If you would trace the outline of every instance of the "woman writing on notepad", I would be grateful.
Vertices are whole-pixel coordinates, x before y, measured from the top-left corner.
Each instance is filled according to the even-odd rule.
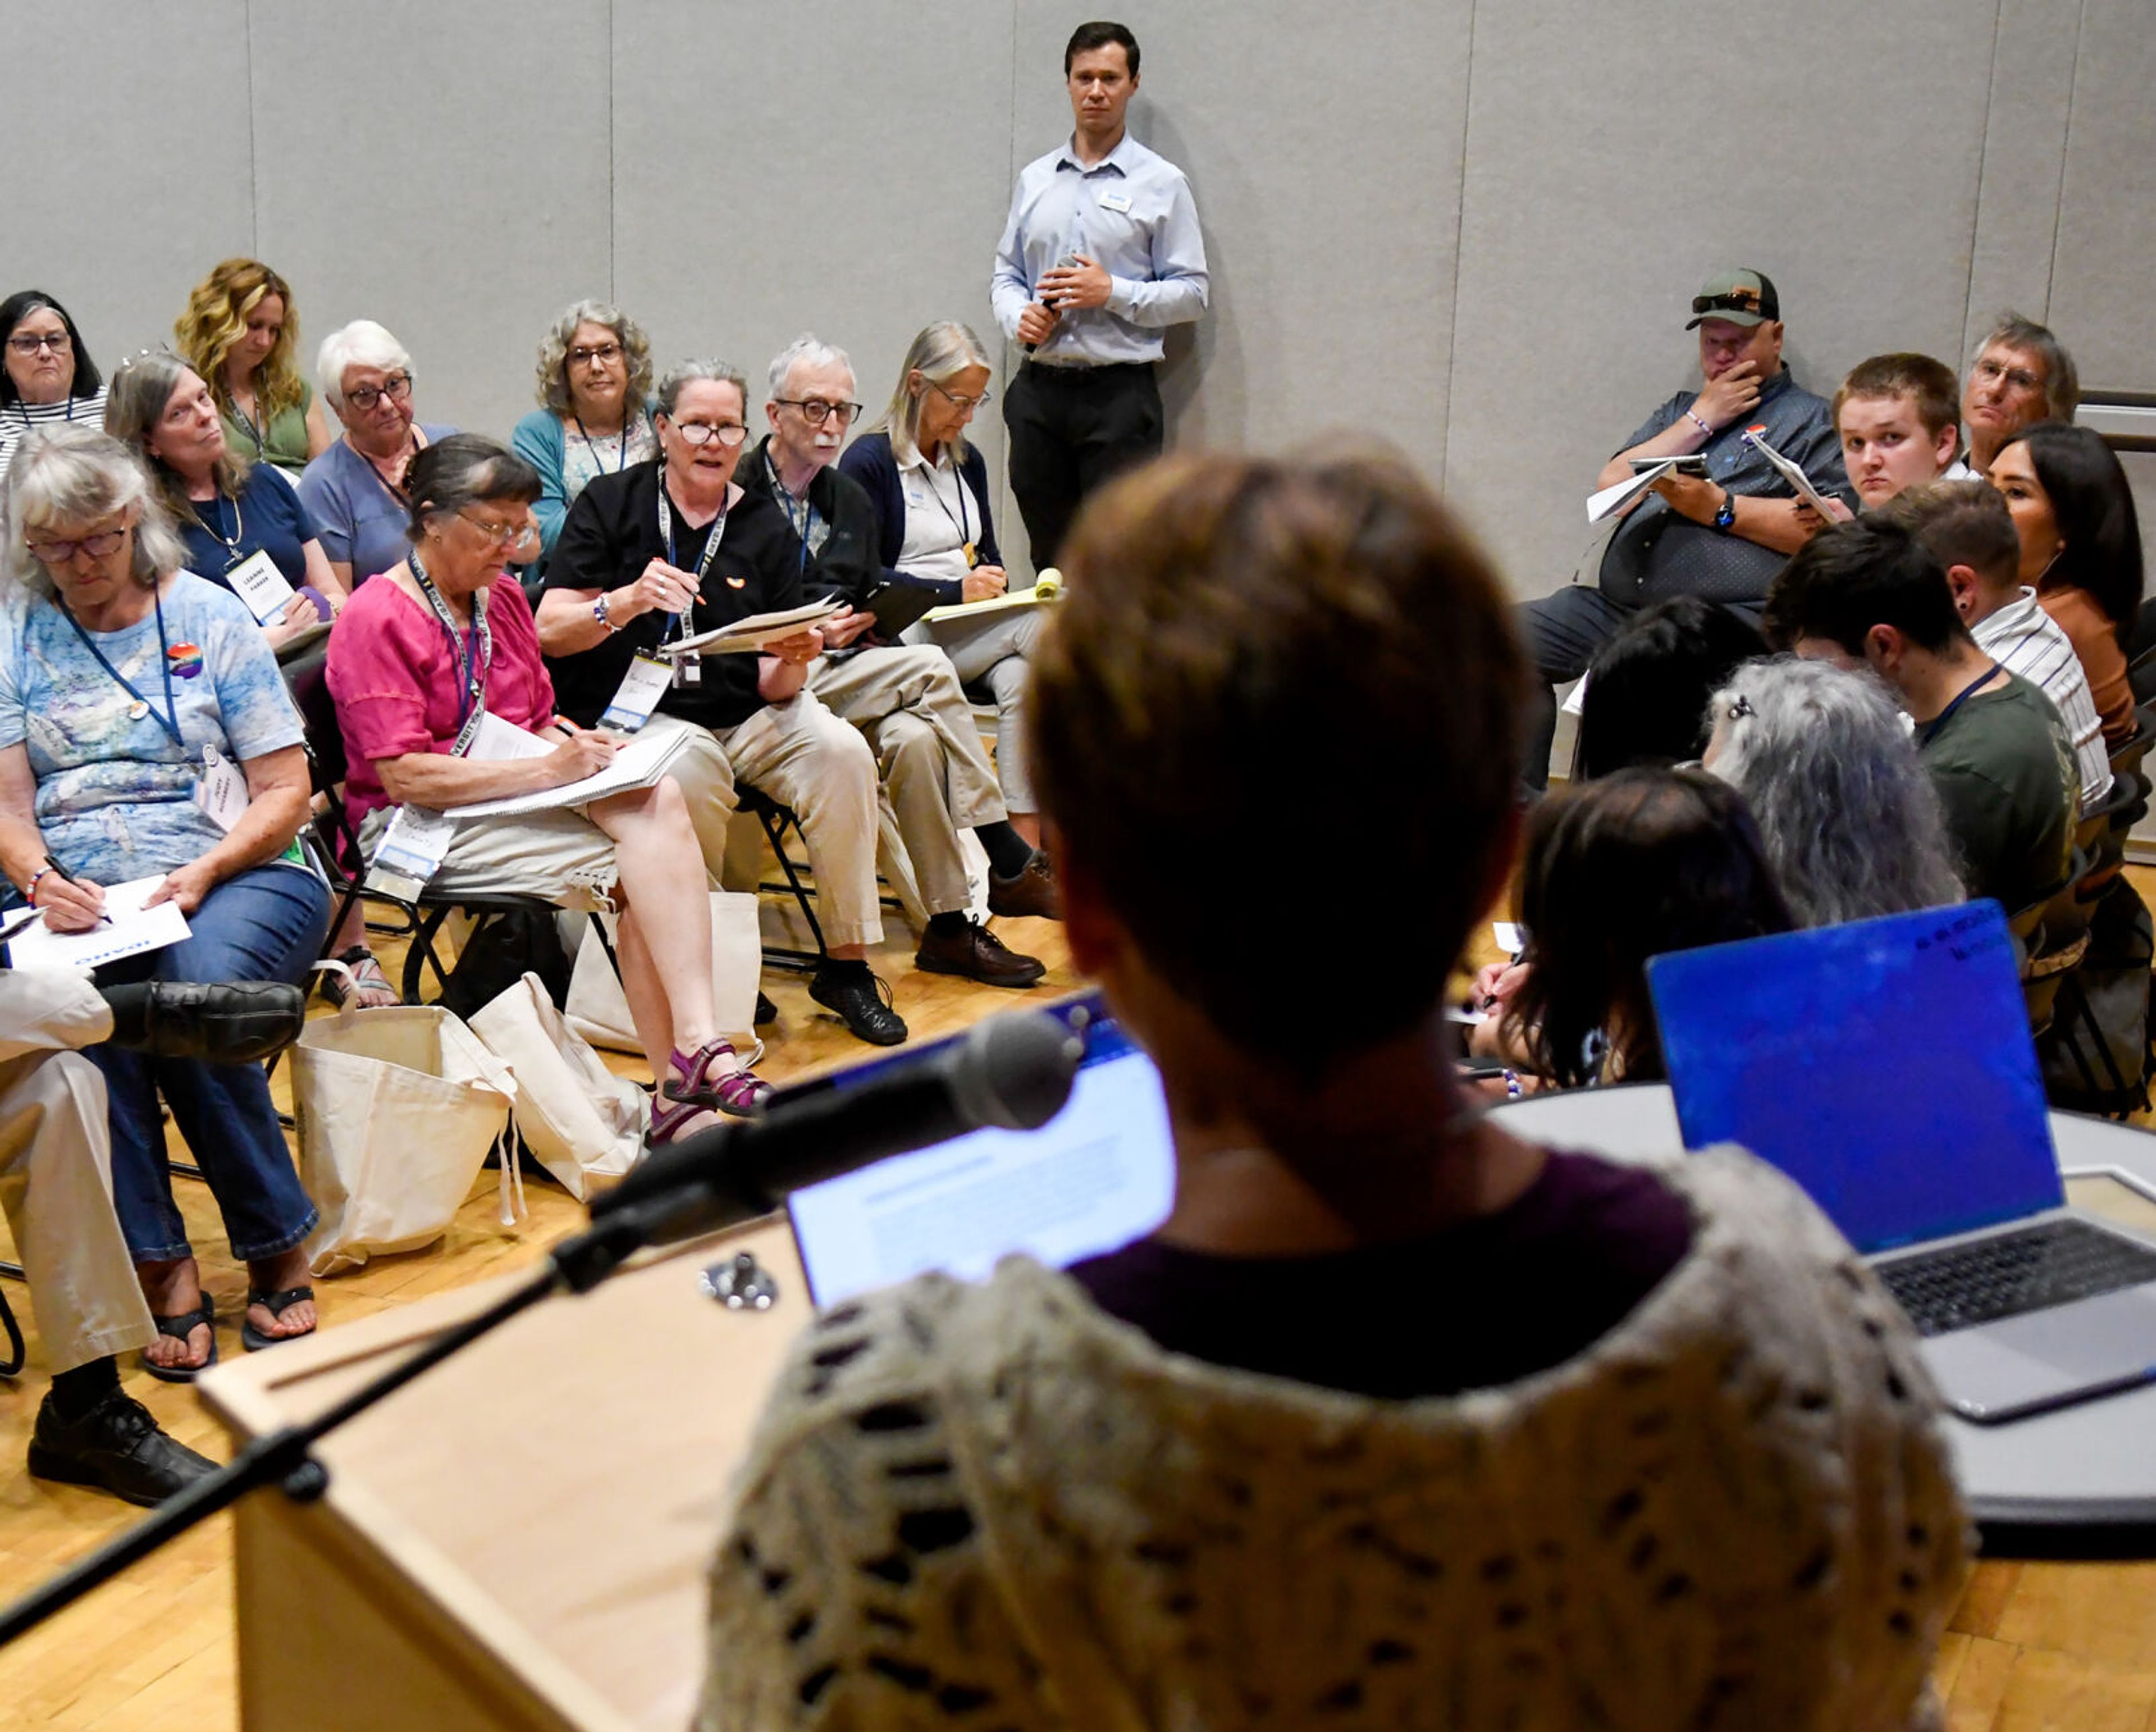
[[[993,601],[1006,594],[1008,582],[993,532],[985,459],[964,435],[975,412],[991,399],[989,361],[978,337],[965,325],[944,321],[924,328],[911,342],[889,406],[839,459],[839,468],[866,490],[878,518],[881,560],[891,579],[934,588],[944,607]],[[1035,847],[1040,840],[1038,806],[1024,760],[1027,661],[1040,628],[1040,609],[1029,607],[918,623],[903,634],[906,641],[942,647],[976,701],[993,702],[998,712],[996,763],[1011,824]]]
[[[166,509],[137,458],[105,433],[69,428],[26,440],[8,472],[4,608],[0,608],[0,866],[56,933],[124,932],[147,880],[147,905],[177,904],[191,928],[187,939],[105,963],[101,980],[302,980],[320,952],[328,923],[329,892],[295,841],[309,809],[302,726],[259,625],[237,596],[188,572]],[[242,1339],[252,1348],[311,1331],[316,1320],[302,1243],[317,1216],[297,1178],[260,1066],[159,1059],[105,1046],[89,1049],[108,1083],[115,1205],[161,1336],[144,1353],[153,1375],[182,1381],[216,1358],[212,1314],[171,1189],[158,1095],[208,1180],[237,1257],[248,1263],[249,1291]]]
[[[713,879],[721,878],[737,780],[796,813],[816,875],[827,957],[811,981],[810,994],[872,1045],[903,1041],[907,1030],[865,959],[883,934],[876,881],[879,771],[867,742],[807,687],[808,669],[824,652],[859,637],[867,621],[844,609],[751,653],[696,653],[665,659],[666,646],[758,615],[789,610],[826,594],[785,513],[768,494],[744,489],[734,478],[747,433],[743,377],[716,360],[689,360],[670,369],[655,392],[659,457],[590,481],[572,506],[548,563],[536,622],[564,712],[580,722],[675,731],[687,742],[675,765]]]
[[[711,942],[706,872],[680,789],[670,778],[589,802],[461,821],[449,836],[430,843],[401,807],[434,811],[560,788],[596,773],[611,761],[618,742],[560,717],[523,591],[505,570],[537,544],[531,507],[542,491],[536,471],[496,441],[455,434],[422,450],[410,470],[410,553],[355,594],[331,634],[327,676],[347,749],[347,803],[370,861],[392,835],[398,851],[428,861],[410,874],[444,893],[535,896],[569,909],[620,911],[618,952],[624,994],[656,1083],[649,1137],[659,1145],[713,1123],[712,1111],[747,1114],[768,1093],[716,1027],[710,969]]]

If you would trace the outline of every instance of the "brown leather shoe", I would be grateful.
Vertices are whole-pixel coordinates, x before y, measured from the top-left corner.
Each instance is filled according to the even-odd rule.
[[[1050,861],[1045,851],[1036,848],[1022,872],[1007,878],[990,871],[988,903],[991,913],[998,916],[1061,918],[1060,896]]]
[[[969,921],[963,929],[945,934],[932,929],[924,936],[915,962],[919,970],[962,976],[990,986],[1019,989],[1034,986],[1047,971],[1040,961],[1011,951],[984,925]]]

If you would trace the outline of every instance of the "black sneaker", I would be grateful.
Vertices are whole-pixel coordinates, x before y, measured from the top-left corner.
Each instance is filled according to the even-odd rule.
[[[873,1045],[886,1046],[901,1044],[908,1037],[906,1025],[891,1006],[891,992],[887,984],[864,966],[842,969],[826,966],[819,969],[810,983],[809,994],[814,1001],[837,1013],[856,1037]]]
[[[162,1431],[146,1406],[116,1388],[73,1422],[62,1420],[49,1393],[37,1413],[27,1462],[30,1473],[38,1478],[101,1488],[138,1506],[152,1507],[218,1470],[216,1464]]]

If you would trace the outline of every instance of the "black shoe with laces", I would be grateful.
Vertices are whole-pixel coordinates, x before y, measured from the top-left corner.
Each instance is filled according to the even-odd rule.
[[[846,967],[829,965],[820,968],[810,983],[809,994],[813,1000],[839,1015],[855,1036],[872,1045],[888,1046],[902,1043],[908,1037],[906,1025],[891,1006],[889,985],[863,965]]]
[[[138,1506],[152,1507],[216,1471],[216,1464],[162,1431],[146,1408],[121,1390],[114,1389],[85,1414],[71,1421],[63,1419],[49,1394],[37,1412],[28,1459],[28,1470],[34,1477],[101,1488]]]

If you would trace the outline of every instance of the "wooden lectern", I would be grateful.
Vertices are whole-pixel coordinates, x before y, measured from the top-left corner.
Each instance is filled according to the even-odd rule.
[[[721,1498],[791,1339],[810,1318],[811,1305],[789,1227],[782,1216],[671,1251],[580,1297],[557,1297],[536,1307],[323,1440],[316,1454],[330,1472],[326,1494],[308,1506],[262,1491],[238,1507],[235,1539],[242,1724],[248,1732],[674,1732],[688,1725],[705,1660],[706,1569],[718,1541]],[[221,1366],[199,1385],[214,1412],[242,1442],[320,1411],[427,1338],[480,1309],[511,1284],[500,1281],[459,1291]],[[778,1283],[778,1302],[767,1312],[731,1311],[701,1290],[704,1271],[747,1248]]]

